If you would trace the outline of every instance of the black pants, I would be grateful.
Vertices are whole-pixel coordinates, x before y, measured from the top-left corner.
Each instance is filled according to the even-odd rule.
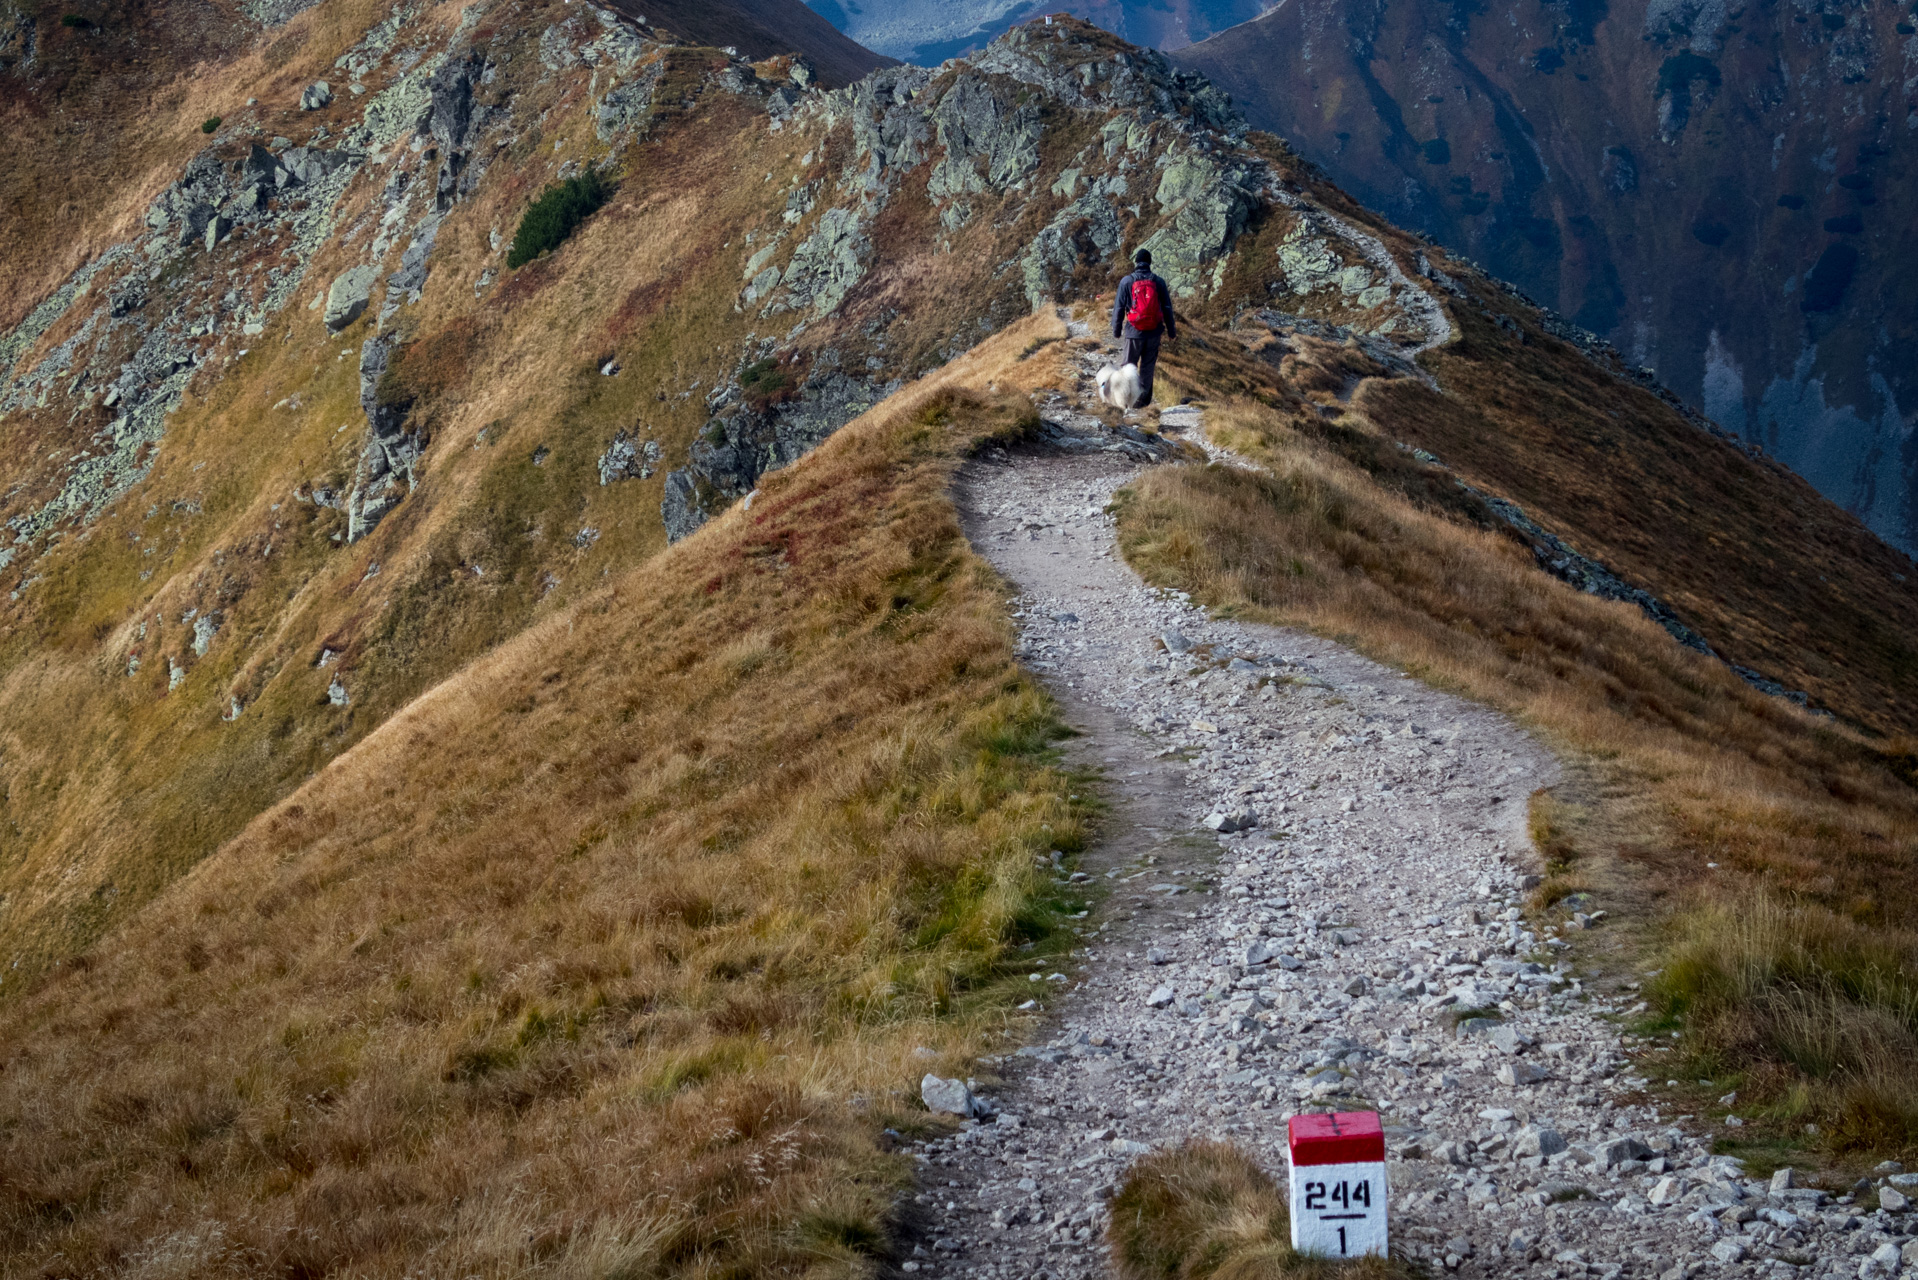
[[[1141,396],[1138,408],[1152,404],[1154,376],[1163,336],[1162,329],[1145,333],[1128,332],[1124,339],[1123,362],[1136,365],[1139,372]]]

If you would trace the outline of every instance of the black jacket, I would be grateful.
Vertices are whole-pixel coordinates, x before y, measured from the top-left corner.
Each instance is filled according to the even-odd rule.
[[[1126,276],[1118,286],[1112,320],[1112,334],[1114,338],[1140,336],[1124,321],[1131,299],[1131,286],[1137,281],[1150,281],[1156,289],[1163,319],[1162,332],[1169,338],[1176,338],[1176,321],[1169,289],[1166,282],[1148,269],[1139,269]]]

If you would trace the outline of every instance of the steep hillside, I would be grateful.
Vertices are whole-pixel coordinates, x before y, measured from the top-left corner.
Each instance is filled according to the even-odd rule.
[[[1918,549],[1918,448],[1911,444],[1918,385],[1903,352],[1918,336],[1911,237],[1918,116],[1908,77],[1918,46],[1918,17],[1908,7],[1859,4],[1552,3],[1514,9],[1300,0],[1177,54],[1175,62],[1230,91],[1254,125],[1280,133],[1365,204],[1401,224],[1428,232],[1617,346],[1721,425],[1766,448],[1895,545]]]
[[[942,492],[959,457],[983,436],[1018,431],[1025,401],[998,404],[961,390],[1015,359],[1022,334],[863,419],[818,456],[769,479],[758,503],[669,558],[610,579],[395,716],[10,1016],[0,1069],[0,1272],[185,1276],[868,1274],[909,1166],[879,1134],[902,1115],[899,1082],[963,1057],[998,1018],[1001,951],[1047,940],[1075,901],[1042,898],[1034,857],[1076,845],[1078,813],[1040,755],[1057,726],[1014,665],[994,581],[969,555]]]
[[[885,1127],[926,1123],[908,1102],[919,1048],[960,1071],[1007,1025],[1019,949],[1062,946],[1061,917],[1087,908],[1033,873],[1033,858],[1077,844],[1083,792],[1047,768],[1052,712],[1013,667],[1003,601],[959,536],[945,486],[965,453],[1037,432],[1075,374],[1058,308],[1096,307],[1133,248],[1150,246],[1189,323],[1168,364],[1182,392],[1258,414],[1253,449],[1299,444],[1365,501],[1306,504],[1331,547],[1312,572],[1357,582],[1414,523],[1441,549],[1389,593],[1545,683],[1671,731],[1689,753],[1724,724],[1755,725],[1735,777],[1796,769],[1831,795],[1781,842],[1682,811],[1658,813],[1645,838],[1688,867],[1730,844],[1742,874],[1884,930],[1907,903],[1909,738],[1918,728],[1918,597],[1900,556],[1791,473],[1687,415],[1663,389],[1452,257],[1368,213],[1269,135],[1251,133],[1215,87],[1080,21],[1029,24],[942,68],[887,67],[837,91],[789,56],[753,60],[569,0],[507,0],[373,13],[325,0],[202,69],[193,91],[243,105],[263,47],[306,31],[272,93],[191,137],[162,181],[102,186],[99,234],[4,338],[0,577],[0,1246],[11,1272],[41,1274],[62,1254],[99,1273],[608,1273],[639,1257],[673,1274],[877,1267],[905,1169],[884,1157]],[[1546,603],[1539,626],[1452,594],[1488,575]],[[1279,607],[1234,574],[1187,563],[1224,606]],[[1186,456],[1148,414],[1109,447]],[[1587,647],[1561,617],[1613,622]],[[1308,562],[1259,557],[1267,578]]]

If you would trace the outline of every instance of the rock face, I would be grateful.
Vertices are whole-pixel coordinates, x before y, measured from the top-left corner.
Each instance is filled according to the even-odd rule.
[[[359,365],[360,405],[367,422],[368,432],[347,506],[349,523],[346,539],[349,543],[362,539],[415,485],[414,467],[420,452],[419,439],[405,431],[408,402],[397,393],[387,376],[391,367],[392,342],[389,336],[375,335],[364,342]]]
[[[1918,366],[1901,355],[1918,339],[1918,262],[1897,247],[1918,196],[1918,115],[1906,88],[1914,20],[1904,10],[1761,8],[1640,0],[1606,6],[1541,6],[1519,13],[1340,0],[1299,0],[1172,55],[1175,65],[1202,73],[1231,93],[1253,124],[1279,133],[1359,199],[1398,223],[1426,231],[1625,351],[1720,425],[1765,448],[1899,547],[1918,549],[1918,452],[1907,443],[1918,420]]]
[[[605,486],[627,478],[646,479],[653,474],[661,456],[661,447],[656,440],[640,440],[622,429],[616,436],[597,463],[600,485]]]
[[[725,387],[716,399],[717,412],[692,446],[689,464],[668,474],[661,512],[669,540],[676,541],[694,531],[720,507],[751,492],[763,472],[787,465],[807,453],[834,430],[898,388],[899,383],[875,384],[833,368],[809,377],[793,401],[760,409],[736,400],[737,388]],[[632,456],[650,475],[650,464],[638,450]]]

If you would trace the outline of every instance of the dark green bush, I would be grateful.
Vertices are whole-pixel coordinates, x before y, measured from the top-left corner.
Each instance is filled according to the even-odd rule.
[[[222,122],[222,117],[214,116],[205,120],[201,126],[201,131],[205,134],[212,134],[217,130]]]
[[[1806,279],[1801,309],[1807,313],[1827,311],[1837,306],[1855,273],[1860,255],[1851,245],[1835,241],[1827,247]]]
[[[1730,237],[1730,229],[1725,223],[1702,217],[1692,225],[1691,234],[1700,242],[1711,247],[1720,247]]]
[[[778,359],[768,358],[750,364],[741,371],[739,378],[741,388],[750,403],[759,409],[791,399],[796,392],[796,383],[793,377],[781,368]]]
[[[67,13],[62,16],[60,24],[64,27],[84,30],[93,26],[92,22],[84,16],[76,13]]]
[[[1451,155],[1449,141],[1443,138],[1437,138],[1423,144],[1421,150],[1427,163],[1434,165],[1445,165],[1450,163]]]
[[[604,204],[612,192],[596,171],[589,171],[548,186],[527,210],[520,223],[507,257],[508,269],[515,269],[563,243],[586,218]]]

